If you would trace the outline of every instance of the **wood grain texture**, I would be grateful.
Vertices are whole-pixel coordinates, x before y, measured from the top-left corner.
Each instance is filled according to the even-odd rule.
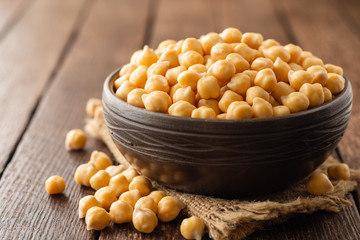
[[[1,120],[0,123],[0,171],[1,173],[17,142],[25,128],[29,118],[49,79],[58,61],[60,55],[70,35],[80,10],[83,6],[84,1],[73,1],[69,0],[59,1],[37,0],[30,8],[9,33],[0,43],[0,103]]]

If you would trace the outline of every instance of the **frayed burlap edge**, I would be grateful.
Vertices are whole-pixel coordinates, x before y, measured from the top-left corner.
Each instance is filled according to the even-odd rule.
[[[187,206],[184,210],[186,214],[197,216],[204,220],[210,237],[217,240],[224,239],[240,239],[244,238],[257,230],[269,225],[282,222],[297,214],[309,214],[319,210],[339,212],[342,205],[352,205],[349,201],[344,198],[345,194],[355,189],[360,178],[360,170],[351,170],[351,179],[346,181],[333,181],[334,191],[330,194],[319,196],[314,196],[307,193],[305,187],[306,179],[299,182],[282,191],[267,196],[263,196],[251,201],[247,200],[229,200],[200,195],[190,194],[176,191],[158,184],[154,182],[154,186],[169,195],[179,197]],[[88,134],[103,141],[107,146],[117,161],[127,167],[131,166],[116,147],[105,125],[102,115],[102,109],[100,106],[95,112],[95,116],[87,120],[85,128]],[[325,171],[327,167],[338,162],[335,158],[329,157],[322,166],[319,167],[318,171]]]

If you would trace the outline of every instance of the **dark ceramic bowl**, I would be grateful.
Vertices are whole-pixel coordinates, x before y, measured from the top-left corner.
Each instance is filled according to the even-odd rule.
[[[318,167],[329,155],[333,151],[345,132],[350,116],[352,104],[352,91],[350,83],[346,78],[345,89],[332,101],[316,108],[287,116],[266,119],[228,120],[197,119],[173,116],[149,111],[135,107],[121,100],[114,95],[113,83],[118,73],[117,70],[108,76],[104,84],[103,97],[103,106],[105,122],[114,141],[119,149],[130,163],[143,174],[156,181],[178,190],[194,193],[227,197],[254,195],[278,190],[306,176]]]

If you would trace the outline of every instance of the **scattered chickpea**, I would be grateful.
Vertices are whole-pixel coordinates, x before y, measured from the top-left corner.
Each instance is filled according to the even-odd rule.
[[[136,62],[140,65],[144,65],[148,67],[152,65],[153,63],[157,62],[158,58],[155,52],[146,45],[145,45],[142,51],[137,55]]]
[[[140,88],[144,88],[148,76],[147,75],[148,68],[146,66],[140,65],[132,72],[128,80],[137,87]]]
[[[321,195],[332,192],[334,189],[334,188],[328,177],[323,173],[321,173],[317,172],[312,175],[306,185],[306,188],[308,192],[314,195]]]
[[[290,109],[291,113],[299,112],[302,111],[306,110],[309,106],[310,103],[308,97],[307,99],[306,95],[300,92],[293,92],[286,96],[281,97],[282,103]]]
[[[201,46],[200,41],[194,38],[186,38],[183,43],[182,46],[182,52],[185,53],[187,51],[191,51],[189,50],[195,51],[202,55],[203,55],[203,51]]]
[[[242,42],[246,44],[250,47],[254,49],[258,49],[262,43],[263,41],[263,36],[260,34],[259,33],[247,32],[242,35]]]
[[[119,200],[122,200],[128,203],[133,207],[134,207],[137,201],[142,197],[140,193],[137,189],[133,189],[135,190],[132,190],[125,192],[120,195]]]
[[[90,98],[87,102],[86,107],[86,112],[89,117],[94,117],[95,111],[96,108],[100,106],[102,106],[102,101],[99,99],[94,98]]]
[[[243,101],[234,101],[228,107],[226,115],[221,117],[225,117],[227,119],[248,119],[253,117],[253,110],[252,108],[247,102]],[[219,114],[218,117],[220,117]]]
[[[296,90],[298,91],[303,84],[306,83],[312,83],[313,81],[313,75],[310,73],[303,70],[294,71],[290,70],[288,73],[288,77],[290,85]]]
[[[325,86],[327,88],[331,91],[332,95],[333,93],[334,95],[339,93],[344,89],[345,85],[345,81],[344,77],[338,74],[334,73],[328,73],[328,78],[326,83]]]
[[[309,67],[317,65],[324,66],[324,65],[323,61],[319,58],[314,56],[309,57],[305,58],[302,64],[302,65],[304,69],[308,69]]]
[[[334,73],[338,74],[342,76],[343,74],[343,69],[339,66],[338,66],[331,64],[325,64],[324,66],[327,72],[330,73]]]
[[[215,44],[223,42],[222,38],[216,33],[213,32],[209,33],[200,37],[200,42],[205,54],[209,55],[211,51],[211,49]]]
[[[168,61],[165,61],[161,62],[154,63],[148,68],[147,73],[147,77],[149,78],[154,75],[160,75],[165,76],[166,72],[169,68],[170,67],[170,63]]]
[[[160,75],[153,75],[147,79],[144,89],[147,93],[150,93],[156,91],[160,91],[169,92],[169,85],[167,80],[164,76]]]
[[[145,108],[142,98],[142,95],[147,93],[146,92],[144,89],[140,88],[136,88],[129,92],[128,96],[127,97],[127,102],[132,105],[141,108]]]
[[[47,193],[50,194],[58,194],[62,193],[65,189],[66,186],[64,178],[63,178],[59,176],[50,176],[45,182],[45,188]]]
[[[198,80],[197,85],[197,90],[199,94],[202,99],[208,99],[212,98],[214,99],[218,98],[218,97],[220,93],[220,87],[216,78],[212,76],[206,76]]]
[[[258,86],[254,86],[249,88],[248,88],[246,92],[246,102],[247,102],[251,105],[253,104],[253,100],[255,97],[259,97],[265,99],[267,101],[269,101],[270,97],[269,93],[262,88]]]
[[[225,60],[228,61],[234,65],[236,69],[236,73],[239,73],[249,69],[250,65],[248,61],[243,57],[240,54],[236,53],[230,53],[230,54],[226,56]]]
[[[346,180],[350,179],[350,170],[348,165],[344,163],[341,163],[328,167],[327,172],[330,179],[342,180]]]
[[[143,196],[145,197],[142,197],[137,201],[135,205],[135,209],[142,208],[146,208],[152,210],[156,215],[157,211],[157,204],[152,198],[148,196]]]
[[[135,63],[127,63],[129,64],[125,64],[121,69],[119,73],[119,77],[121,77],[127,74],[130,74],[139,66]]]
[[[306,95],[306,96],[309,100],[309,106],[310,108],[318,106],[324,103],[324,94],[322,85],[318,83],[312,84],[306,83],[302,85],[303,86],[299,89],[299,93],[300,92]]]
[[[133,178],[139,175],[138,173],[133,167],[129,167],[129,168],[123,171],[122,173],[126,178],[129,183],[131,182]]]
[[[215,111],[212,108],[204,106],[202,106],[198,108],[193,110],[191,114],[191,117],[194,118],[213,119],[215,119],[216,115]]]
[[[263,50],[263,53],[265,57],[275,62],[276,59],[279,58],[285,62],[288,62],[291,58],[291,56],[287,49],[282,46],[273,46]]]
[[[299,46],[292,44],[288,44],[283,47],[288,51],[290,55],[290,60],[288,61],[296,63],[299,60],[302,50]]]
[[[115,192],[115,190],[111,187],[107,186],[102,188],[101,188],[95,192],[95,197],[101,204],[104,209],[109,210],[112,203],[118,200],[117,199]]]
[[[129,185],[129,190],[132,190],[137,189],[142,196],[146,196],[147,195],[151,192],[152,188],[152,184],[151,184],[150,180],[143,176],[137,176],[133,178]]]
[[[323,86],[325,86],[328,78],[327,72],[325,68],[321,66],[312,66],[305,70],[313,75],[313,83],[318,83],[322,85]]]
[[[231,62],[224,60],[218,60],[209,68],[207,73],[210,75],[214,76],[219,81],[225,83],[230,80],[233,75],[235,74],[236,70],[235,66]]]
[[[108,186],[115,190],[115,194],[116,196],[120,196],[123,193],[129,190],[129,183],[125,176],[121,173],[122,174],[118,174],[110,178]]]
[[[177,217],[180,212],[185,206],[186,205],[177,198],[172,196],[164,196],[159,202],[157,208],[157,215],[160,221],[167,222],[171,221]]]
[[[272,69],[273,69],[273,63],[270,59],[262,57],[258,57],[260,58],[256,58],[251,64],[251,70],[259,71],[267,68]]]
[[[291,113],[289,108],[287,106],[281,105],[279,106],[277,106],[273,107],[273,113],[274,117],[289,115]]]
[[[84,218],[86,215],[88,210],[93,207],[98,206],[96,207],[101,207],[101,203],[98,201],[96,199],[93,195],[89,195],[84,197],[79,200],[79,211],[78,209],[79,218]]]
[[[199,53],[195,51],[189,50],[191,51],[188,51],[179,55],[179,61],[180,65],[185,67],[188,68],[193,65],[198,64],[203,64],[204,62],[203,56]]]
[[[100,189],[100,188],[108,186],[110,179],[110,175],[104,170],[99,170],[98,172],[93,175],[90,179],[90,184],[93,189],[96,190]]]
[[[107,227],[110,223],[110,216],[108,212],[104,209],[100,207],[95,206],[93,207],[92,207],[88,210],[86,215],[85,220],[87,226],[87,230],[101,230]]]
[[[233,48],[230,44],[226,43],[218,43],[212,47],[211,50],[211,58],[215,60],[224,60],[229,54],[233,52]]]
[[[160,190],[156,191],[152,191],[148,196],[152,198],[154,201],[157,207],[159,201],[164,197],[167,195],[162,191],[158,191]]]
[[[195,103],[195,93],[192,89],[191,86],[186,86],[188,87],[181,87],[176,90],[172,97],[173,101],[173,103],[175,103],[182,100],[191,103],[193,106]]]
[[[201,64],[197,64],[190,66],[188,70],[196,72],[199,74],[206,73],[207,71],[207,67],[205,65]]]
[[[227,110],[230,104],[235,101],[242,101],[243,99],[243,97],[235,92],[230,90],[227,90],[223,95],[220,100],[219,103],[219,107],[222,112],[227,112]]]
[[[103,152],[97,151],[93,151],[90,158],[89,163],[92,163],[95,167],[95,168],[99,170],[103,170],[112,165],[112,162],[108,155]]]
[[[165,76],[168,81],[168,84],[171,86],[173,86],[177,84],[178,83],[177,81],[178,75],[182,72],[186,70],[187,69],[183,66],[178,66],[174,68],[172,68],[167,71]]]
[[[253,99],[253,103],[252,107],[253,111],[253,116],[256,118],[266,118],[273,117],[273,108],[271,104],[267,101],[262,98],[256,97]]]
[[[277,80],[275,74],[272,69],[268,68],[267,68],[260,70],[257,74],[254,80],[254,84],[261,87],[265,90],[270,93],[274,91],[277,84]]]
[[[154,91],[148,94],[143,94],[142,97],[143,102],[145,107],[145,109],[156,112],[161,112],[166,113],[169,107],[172,103],[172,101],[170,97],[166,92],[162,91]]]
[[[133,207],[128,203],[124,201],[120,200],[119,200],[112,203],[109,211],[110,217],[113,222],[119,224],[130,222],[132,221],[133,209]]]
[[[273,65],[273,70],[275,74],[278,81],[288,82],[288,73],[291,69],[288,63],[287,63],[280,58],[278,57],[275,61]]]
[[[137,87],[135,84],[127,80],[126,79],[116,91],[115,95],[124,101],[127,101],[127,97],[129,93],[130,92]]]
[[[138,208],[134,210],[133,215],[132,221],[135,228],[137,230],[140,232],[147,233],[152,233],[155,228],[158,224],[158,219],[155,213],[151,210],[147,208]]]
[[[180,229],[180,231],[182,235],[185,239],[190,239],[201,240],[204,234],[205,229],[205,225],[203,221],[199,218],[195,216],[192,216],[192,217],[184,219],[181,224]]]
[[[249,47],[247,44],[243,43],[238,43],[234,48],[234,52],[239,54],[250,63],[251,62],[255,59],[258,55],[257,51]]]
[[[85,164],[79,165],[76,170],[74,176],[74,178],[77,184],[83,185],[89,187],[90,187],[90,178],[94,175],[95,175],[98,170],[97,169],[92,163],[87,163]]]
[[[70,130],[66,135],[65,143],[65,147],[68,151],[73,150],[79,150],[83,149],[87,141],[87,138],[85,134],[82,130],[78,129],[72,129],[74,130]]]
[[[167,62],[169,63],[169,67],[172,68],[179,66],[178,55],[178,53],[174,50],[169,50],[171,49],[164,51],[159,58],[158,62]]]
[[[235,28],[231,28],[231,27],[223,30],[223,32],[219,34],[221,38],[222,38],[224,42],[229,43],[237,43],[241,42],[242,37],[242,33],[237,29]]]
[[[181,100],[180,100],[176,102],[169,107],[168,112],[171,115],[176,116],[187,117],[191,117],[191,114],[194,109],[196,109],[196,107],[187,101]],[[195,100],[194,101],[195,103]]]

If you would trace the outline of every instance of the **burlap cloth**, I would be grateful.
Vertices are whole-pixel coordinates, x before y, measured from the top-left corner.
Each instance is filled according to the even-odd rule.
[[[187,215],[194,215],[199,217],[204,220],[210,237],[214,239],[242,239],[265,226],[282,222],[291,217],[297,214],[309,214],[319,210],[324,210],[334,212],[339,212],[342,205],[352,205],[349,201],[345,199],[345,194],[355,189],[357,185],[357,180],[360,180],[360,170],[355,170],[351,169],[351,179],[346,181],[332,181],[335,190],[330,194],[319,196],[315,196],[308,194],[305,188],[306,179],[300,181],[294,184],[283,191],[249,200],[229,200],[200,195],[190,194],[176,191],[153,182],[155,188],[159,189],[170,195],[175,196],[182,200],[187,206],[184,210]],[[85,129],[91,136],[102,140],[107,146],[117,161],[128,168],[129,164],[116,147],[112,140],[102,117],[102,107],[96,110],[95,118],[87,119]],[[338,162],[335,158],[329,157],[321,167],[317,170],[325,172],[327,167]]]

